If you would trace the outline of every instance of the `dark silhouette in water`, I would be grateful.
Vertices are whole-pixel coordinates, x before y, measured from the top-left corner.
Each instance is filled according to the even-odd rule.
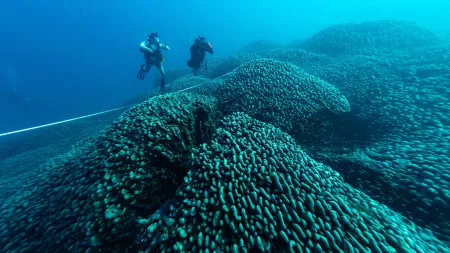
[[[205,37],[199,36],[199,37],[195,39],[195,43],[190,47],[191,58],[187,61],[187,65],[191,68],[193,69],[193,73],[196,77],[197,76],[200,69],[201,64],[203,63],[207,52],[211,54],[214,54],[213,49],[211,45],[206,39]],[[205,69],[207,69],[207,65],[205,63]]]

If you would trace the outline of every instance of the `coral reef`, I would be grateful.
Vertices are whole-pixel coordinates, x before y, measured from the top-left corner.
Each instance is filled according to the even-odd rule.
[[[426,29],[412,22],[389,20],[383,21],[368,21],[358,24],[349,23],[345,24],[334,25],[327,28],[318,33],[309,39],[303,44],[302,48],[312,52],[321,53],[332,55],[353,54],[375,55],[389,51],[396,50],[405,50],[418,47],[428,46],[432,43],[438,43],[439,39],[438,36]]]
[[[337,114],[350,111],[350,106],[346,98],[332,85],[316,77],[309,74],[292,64],[270,59],[259,59],[243,64],[226,77],[223,83],[214,94],[219,100],[221,110],[225,113],[229,113],[237,111],[242,111],[257,119],[273,124],[292,134],[304,133],[304,127],[312,127],[316,124],[325,123],[325,118],[318,115],[323,111]]]
[[[59,156],[43,165],[26,180],[15,183],[19,192],[0,205],[0,223],[2,228],[0,246],[7,251],[14,248],[23,252],[29,250],[36,252],[62,252],[66,249],[71,252],[84,252],[89,248],[120,252],[121,244],[131,245],[136,235],[136,216],[154,212],[173,194],[187,172],[187,168],[183,166],[183,161],[189,158],[191,148],[205,141],[208,137],[210,121],[214,121],[215,99],[193,94],[181,94],[155,97],[134,107],[125,113],[102,134],[88,139],[76,146],[67,154]]]
[[[23,148],[5,155],[0,167],[2,190],[0,194],[0,247],[3,252],[321,252],[398,252],[439,253],[450,252],[450,157],[447,152],[450,148],[450,44],[439,40],[435,34],[410,22],[396,21],[371,21],[360,24],[342,24],[329,27],[304,41],[283,44],[265,40],[255,41],[241,49],[239,53],[225,58],[208,57],[208,68],[202,70],[201,76],[193,76],[185,69],[172,71],[166,94],[154,92],[132,101],[135,105],[115,120],[97,125],[90,122],[70,149],[67,144],[71,137],[46,147],[38,142],[81,130],[78,124],[68,125],[66,129],[26,140]],[[51,148],[62,148],[53,154]]]
[[[313,160],[296,145],[295,140],[280,130],[268,124],[262,123],[242,113],[236,113],[225,118],[210,143],[202,145],[193,155],[194,164],[177,193],[182,202],[171,206],[171,212],[164,215],[158,213],[151,217],[148,228],[149,242],[153,247],[149,252],[362,252],[444,252],[446,248],[426,232],[396,214],[345,183],[339,175],[330,168]]]
[[[392,54],[381,57],[349,56],[336,61],[332,66],[327,66],[318,76],[335,85],[348,99],[352,107],[352,121],[361,122],[355,132],[365,136],[365,140],[358,143],[362,146],[350,149],[345,145],[318,147],[321,159],[343,174],[352,184],[359,186],[376,199],[394,208],[421,225],[431,228],[446,240],[450,240],[450,226],[446,213],[450,212],[450,165],[450,157],[445,153],[450,147],[450,109],[448,105],[450,98],[450,67],[448,59],[449,45],[437,45],[429,47]],[[348,135],[341,135],[343,144]]]

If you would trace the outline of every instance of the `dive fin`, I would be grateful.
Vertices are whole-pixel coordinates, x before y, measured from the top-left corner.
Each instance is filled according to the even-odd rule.
[[[137,78],[141,80],[144,80],[145,76],[144,65],[141,65],[141,66],[137,74]]]

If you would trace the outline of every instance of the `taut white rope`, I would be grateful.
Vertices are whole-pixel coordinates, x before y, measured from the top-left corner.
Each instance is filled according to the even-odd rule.
[[[0,137],[19,133],[33,130],[42,128],[56,125],[70,122],[99,115],[119,110],[133,106],[134,104],[130,105],[129,105],[113,109],[100,112],[92,114],[82,116],[65,120],[37,126],[29,128],[13,131],[0,134]],[[178,93],[192,89],[202,85],[204,85],[204,83],[200,83],[200,84],[189,87],[172,93]],[[227,74],[220,76],[214,79],[216,79],[228,75],[228,72]]]

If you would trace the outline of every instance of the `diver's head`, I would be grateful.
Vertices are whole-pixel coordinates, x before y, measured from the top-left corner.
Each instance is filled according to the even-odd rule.
[[[202,45],[202,44],[206,44],[206,40],[207,41],[205,37],[201,36],[198,36],[195,40],[195,44]]]
[[[148,37],[149,41],[153,42],[154,43],[159,43],[159,39],[158,32],[153,32],[155,33],[151,33]]]

